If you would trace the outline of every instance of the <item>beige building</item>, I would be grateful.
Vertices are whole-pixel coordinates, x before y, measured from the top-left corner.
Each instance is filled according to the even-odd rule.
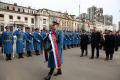
[[[14,30],[16,27],[21,26],[22,26],[24,30],[26,26],[32,27],[36,28],[34,27],[40,27],[38,28],[43,29],[44,26],[47,29],[49,29],[51,24],[52,24],[52,21],[56,21],[60,23],[60,29],[76,30],[78,29],[79,25],[79,20],[75,18],[77,17],[74,15],[69,15],[68,13],[64,13],[56,11],[45,9],[38,9],[40,10],[33,9],[29,7],[18,6],[16,3],[12,4],[11,4],[0,2],[0,30],[3,31],[5,26],[10,26],[11,30]]]
[[[15,3],[13,4],[9,4],[0,2],[0,30],[3,30],[5,26],[12,26],[10,27],[12,31],[15,27],[20,26],[22,26],[24,29],[26,26],[30,26],[35,27],[35,18],[36,10],[35,9],[31,9],[29,6],[28,8],[26,7],[19,6]]]

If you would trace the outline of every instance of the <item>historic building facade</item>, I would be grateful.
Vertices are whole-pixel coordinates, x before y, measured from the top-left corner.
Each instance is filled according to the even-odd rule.
[[[56,21],[60,23],[60,29],[74,30],[72,31],[74,31],[78,29],[79,25],[79,20],[75,18],[77,17],[74,15],[69,15],[68,13],[64,13],[56,11],[46,9],[42,8],[44,9],[38,9],[40,10],[33,9],[29,7],[18,6],[16,3],[12,4],[11,4],[0,2],[0,31],[3,31],[5,27],[6,26],[10,26],[11,30],[15,30],[16,27],[21,26],[23,27],[23,29],[28,26],[32,28],[39,27],[41,29],[43,29],[44,26],[46,29],[49,29],[51,24],[52,24],[52,21]]]

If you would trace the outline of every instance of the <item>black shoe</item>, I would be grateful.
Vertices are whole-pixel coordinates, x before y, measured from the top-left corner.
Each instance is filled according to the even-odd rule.
[[[56,72],[58,73],[54,74],[54,76],[62,75],[62,73],[60,72]]]
[[[53,75],[55,76],[62,75],[62,73],[61,69],[58,69],[57,73]]]
[[[46,80],[50,80],[51,78],[51,76],[49,74],[48,76],[43,79]]]
[[[83,55],[80,55],[80,57],[83,57]]]
[[[90,59],[94,59],[94,57],[90,57]]]

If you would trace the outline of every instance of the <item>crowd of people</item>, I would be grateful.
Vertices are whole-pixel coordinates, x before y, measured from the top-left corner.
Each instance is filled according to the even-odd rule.
[[[120,45],[120,32],[113,32],[109,30],[107,30],[103,33],[99,31],[94,30],[91,32],[87,32],[83,31],[79,32],[75,31],[76,32],[64,30],[62,31],[63,35],[63,46],[62,44],[63,50],[64,50],[76,47],[80,47],[81,49],[81,53],[80,57],[83,57],[85,51],[85,56],[89,55],[88,54],[88,50],[87,49],[89,44],[91,44],[91,59],[95,58],[94,57],[94,54],[96,48],[96,58],[99,58],[99,50],[104,50],[106,54],[106,60],[112,60],[113,58],[114,51],[118,51],[118,49]],[[16,44],[16,48],[16,52],[18,56],[18,58],[24,58],[23,56],[26,52],[28,57],[32,56],[33,53],[37,54],[35,55],[40,55],[44,49],[44,52],[46,52],[44,48],[44,43],[43,45],[44,39],[50,31],[47,31],[44,27],[44,29],[40,31],[39,28],[35,28],[34,31],[31,32],[31,31],[30,27],[26,27],[26,29],[24,33],[22,29],[22,28],[19,27],[15,32],[11,32],[9,26],[6,26],[6,31],[1,34],[0,39],[0,46],[3,47],[2,51],[5,55],[6,53],[6,61],[11,60],[12,55],[13,51],[13,44],[15,44]],[[16,41],[16,43],[14,41],[14,39],[18,39]],[[58,32],[60,31],[58,30],[57,30]],[[49,45],[45,46],[48,47],[48,46]],[[60,38],[59,40],[61,40]]]
[[[83,57],[84,53],[85,50],[86,52],[85,56],[87,56],[88,52],[87,48],[89,43],[89,39],[90,40],[91,46],[91,55],[90,59],[94,59],[95,55],[94,54],[96,48],[96,58],[99,58],[99,53],[100,55],[99,50],[104,50],[106,55],[105,61],[106,59],[106,61],[111,60],[113,59],[113,55],[116,50],[117,52],[120,45],[120,32],[118,31],[119,32],[114,32],[109,30],[105,30],[105,31],[103,34],[102,32],[93,30],[90,34],[90,36],[86,33],[85,32],[81,33],[81,44],[80,42],[81,46],[81,56],[79,57]]]
[[[14,49],[15,49],[19,59],[24,58],[23,54],[24,55],[25,54],[28,56],[26,57],[31,57],[33,54],[34,52],[37,56],[44,52],[45,58],[45,59],[48,63],[48,67],[50,68],[50,71],[45,79],[46,80],[50,80],[55,68],[58,70],[55,76],[63,74],[62,73],[61,68],[62,62],[63,64],[62,55],[62,51],[68,49],[76,47],[80,47],[81,48],[81,52],[80,57],[87,56],[88,54],[88,46],[90,43],[91,47],[91,55],[90,59],[94,59],[95,55],[94,53],[96,49],[96,57],[98,60],[100,52],[99,51],[100,49],[105,51],[106,56],[105,60],[112,60],[113,58],[114,51],[118,51],[118,49],[120,45],[120,32],[113,32],[109,30],[107,30],[104,32],[96,31],[94,28],[94,30],[90,32],[80,31],[72,31],[66,30],[60,31],[62,30],[57,30],[59,23],[53,22],[53,24],[49,31],[48,31],[44,28],[40,32],[39,28],[35,28],[34,30],[31,30],[30,27],[26,27],[25,31],[24,33],[21,27],[18,27],[14,32],[10,31],[10,27],[8,26],[4,27],[6,28],[6,31],[1,34],[0,39],[0,45],[2,48],[2,53],[4,54],[6,61],[12,60],[13,50]],[[13,45],[16,44],[16,46]],[[16,39],[16,43],[15,41]]]

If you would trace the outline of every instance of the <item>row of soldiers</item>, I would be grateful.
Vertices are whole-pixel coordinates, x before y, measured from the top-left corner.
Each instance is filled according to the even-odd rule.
[[[91,32],[90,35],[90,37],[86,32],[82,32],[81,37],[81,44],[80,42],[81,49],[81,53],[80,57],[83,57],[84,56],[84,52],[85,52],[85,56],[89,55],[88,54],[88,50],[87,49],[89,43],[89,39],[91,43],[91,55],[90,59],[94,59],[94,55],[95,57],[94,53],[96,48],[96,58],[99,58],[99,50],[102,49],[105,51],[106,55],[105,61],[106,60],[112,60],[113,58],[114,51],[118,51],[118,49],[120,45],[120,32],[119,31],[117,32],[113,32],[109,30],[107,30],[103,33],[99,31],[95,31],[95,30]]]
[[[80,46],[80,32],[79,32],[65,31],[64,29],[63,33],[64,31],[64,41],[63,48],[66,49],[68,48],[69,50],[71,48]]]
[[[18,29],[13,32],[10,31],[10,27],[8,26],[6,26],[6,31],[2,33],[0,39],[1,37],[0,42],[1,43],[0,46],[3,47],[2,52],[3,50],[3,54],[6,54],[3,56],[5,56],[7,61],[12,59],[12,55],[14,56],[16,52],[17,54],[19,59],[20,58],[25,58],[23,57],[24,53],[27,53],[27,56],[30,57],[31,57],[33,52],[35,52],[36,55],[40,55],[44,49],[43,47],[44,45],[43,43],[46,36],[46,35],[50,32],[45,29],[45,28],[40,32],[39,28],[34,29],[34,31],[31,30],[30,27],[26,27],[25,32],[23,32],[23,29],[21,27],[17,28]],[[80,33],[78,32],[65,31],[64,29],[63,33],[64,37],[63,44],[63,48],[65,49],[69,48],[67,49],[80,46]],[[16,47],[15,45],[16,43]]]
[[[15,32],[11,32],[10,29],[10,28],[8,25],[6,28],[6,31],[2,33],[1,38],[1,45],[3,48],[3,52],[5,55],[7,61],[10,60],[11,60],[12,54],[13,53],[15,52],[12,50],[17,49],[15,50],[18,55],[18,58],[23,58],[23,55],[25,51],[27,52],[27,56],[30,57],[32,56],[33,51],[35,51],[36,55],[41,55],[39,54],[42,49],[42,42],[44,38],[46,35],[46,33],[44,29],[41,33],[39,33],[39,29],[37,28],[33,31],[35,32],[31,32],[30,28],[28,27],[26,27],[26,32],[23,32],[22,28],[18,28]],[[15,41],[16,38],[16,43],[14,43]],[[16,44],[16,47],[13,45]]]

